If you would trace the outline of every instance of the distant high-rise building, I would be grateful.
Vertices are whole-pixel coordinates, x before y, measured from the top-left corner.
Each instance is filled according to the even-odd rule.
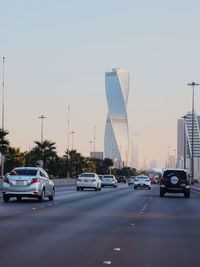
[[[128,127],[127,106],[129,90],[130,76],[129,72],[118,69],[112,69],[112,72],[106,72],[105,77],[105,81],[106,93],[108,108],[108,113],[106,122],[104,144],[104,148],[105,158],[109,158],[113,159],[115,166],[121,167],[126,166],[128,162],[129,148],[129,136]]]
[[[96,152],[92,151],[90,153],[90,157],[93,158],[102,159],[103,161],[103,152],[98,152],[94,151]]]
[[[192,147],[192,112],[188,112],[183,118],[178,119],[177,130],[177,164],[179,168],[183,168],[184,166],[184,159],[185,157],[186,168],[191,171],[191,167]],[[198,177],[199,176],[200,168],[200,117],[199,115],[198,117],[196,113],[194,113],[193,130],[194,128],[193,144],[194,166],[194,177]]]

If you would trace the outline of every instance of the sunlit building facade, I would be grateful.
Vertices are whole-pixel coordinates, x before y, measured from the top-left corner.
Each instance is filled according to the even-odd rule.
[[[183,168],[185,166],[190,171],[191,171],[191,167],[192,147],[192,112],[188,112],[185,116],[179,119],[178,118],[177,131],[177,165],[179,168]],[[193,142],[194,167],[194,177],[199,179],[200,175],[200,116],[198,116],[195,111],[194,116],[193,126],[194,131]],[[185,160],[185,165],[184,163]]]
[[[105,157],[113,160],[115,166],[120,168],[127,165],[128,161],[129,149],[129,135],[128,126],[127,105],[129,92],[130,76],[129,72],[118,69],[112,69],[111,73],[106,71],[105,78],[106,95],[108,107],[108,113],[106,122],[104,142],[104,149]]]

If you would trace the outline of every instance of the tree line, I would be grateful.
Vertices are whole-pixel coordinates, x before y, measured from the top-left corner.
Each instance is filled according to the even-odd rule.
[[[13,168],[17,167],[26,166],[42,166],[51,176],[55,178],[59,178],[70,177],[75,178],[83,172],[95,172],[98,174],[107,174],[111,173],[117,176],[122,175],[128,177],[132,175],[136,175],[136,170],[128,167],[125,167],[121,169],[114,168],[112,159],[107,158],[103,159],[99,159],[95,158],[85,157],[74,149],[70,150],[66,149],[63,156],[58,156],[56,149],[56,143],[49,140],[44,140],[43,142],[35,141],[34,146],[30,151],[23,151],[19,148],[11,147],[7,136],[9,132],[3,129],[0,129],[0,152],[3,156],[4,160],[4,173],[10,172]]]

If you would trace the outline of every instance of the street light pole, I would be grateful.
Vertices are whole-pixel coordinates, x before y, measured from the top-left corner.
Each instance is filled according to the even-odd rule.
[[[70,134],[71,132],[72,138],[72,151],[73,149],[74,142],[73,141],[74,141],[73,138],[73,137],[75,133],[75,131],[71,131]]]
[[[5,57],[3,57],[3,68],[2,83],[2,131],[4,131],[4,97],[5,83],[4,79],[5,65]],[[1,176],[5,175],[4,174],[4,156],[2,153],[1,158]]]
[[[189,84],[187,85],[192,87],[192,133],[191,148],[191,181],[193,185],[194,179],[194,88],[195,86],[199,86],[200,85],[194,82],[191,83],[187,83]]]
[[[46,117],[42,115],[41,116],[37,118],[41,119],[41,143],[43,143],[43,121]]]

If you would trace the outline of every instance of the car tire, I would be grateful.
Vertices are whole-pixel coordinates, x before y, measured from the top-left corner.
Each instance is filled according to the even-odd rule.
[[[149,191],[151,188],[152,187],[148,187]]]
[[[9,198],[10,199],[8,196],[4,195],[3,195],[3,198],[4,202],[9,202]]]
[[[164,192],[160,190],[160,197],[164,197]]]
[[[101,191],[101,187],[100,186],[99,191]]]
[[[41,202],[43,202],[45,197],[45,190],[43,189],[40,196],[38,196],[38,200]]]
[[[137,189],[137,186],[134,186],[134,189]]]
[[[18,202],[20,202],[22,198],[18,196],[17,199]]]
[[[190,198],[190,192],[184,192],[184,197],[186,198]]]
[[[55,196],[55,188],[54,190],[53,188],[52,193],[49,197],[49,200],[52,201],[54,200]]]
[[[78,191],[81,189],[78,187],[75,189]]]

